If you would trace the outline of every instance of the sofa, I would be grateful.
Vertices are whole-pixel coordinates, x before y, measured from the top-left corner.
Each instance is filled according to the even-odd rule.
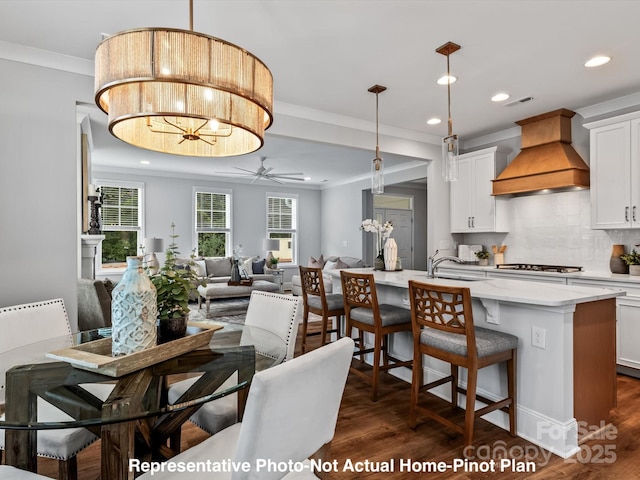
[[[197,257],[193,259],[178,259],[178,264],[188,264],[194,269],[199,280],[203,283],[226,283],[230,280],[233,263],[231,257]],[[254,281],[261,280],[275,282],[273,275],[269,273],[265,265],[265,260],[255,256],[250,257],[242,257],[239,263],[239,269],[242,276],[251,277]]]
[[[330,256],[325,259],[322,255],[318,258],[310,258],[307,266],[312,267],[319,267],[325,270],[334,269],[357,268],[365,268],[367,266],[363,260],[359,258],[348,256]],[[292,291],[293,295],[302,295],[301,279],[299,275],[294,275],[292,278]],[[332,293],[333,289],[333,284],[331,276],[323,273],[323,278],[325,290],[326,293]]]
[[[193,259],[178,259],[179,263],[188,265],[195,270],[199,283],[191,299],[197,301],[200,309],[204,298],[207,315],[210,311],[210,300],[244,297],[250,296],[252,291],[257,290],[261,291],[276,292],[280,290],[280,286],[276,282],[274,277],[265,266],[265,260],[258,257],[242,257],[239,262],[239,270],[242,278],[251,278],[254,282],[250,285],[227,285],[231,277],[233,262],[232,257],[197,257]]]

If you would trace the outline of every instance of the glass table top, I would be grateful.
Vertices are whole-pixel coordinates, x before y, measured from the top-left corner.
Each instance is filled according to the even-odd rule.
[[[254,372],[267,369],[282,362],[286,353],[285,341],[272,332],[257,327],[217,322],[224,328],[215,332],[207,345],[117,378],[107,376],[73,367],[69,363],[47,358],[46,353],[109,337],[109,329],[92,330],[58,337],[26,345],[0,354],[0,429],[46,429],[101,425],[149,417],[156,417],[196,407],[209,401],[231,394],[248,386]],[[174,403],[168,402],[167,389],[171,384],[190,377],[198,377],[194,384]],[[34,410],[25,408],[25,402],[39,405]],[[55,405],[55,415],[51,415],[51,405]]]

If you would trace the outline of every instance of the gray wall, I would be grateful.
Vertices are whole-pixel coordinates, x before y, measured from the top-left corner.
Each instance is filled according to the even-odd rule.
[[[64,299],[71,321],[75,324],[77,313],[76,289],[78,244],[77,191],[78,179],[77,156],[76,101],[92,102],[93,80],[89,77],[0,59],[0,161],[0,270],[0,307],[60,297]]]

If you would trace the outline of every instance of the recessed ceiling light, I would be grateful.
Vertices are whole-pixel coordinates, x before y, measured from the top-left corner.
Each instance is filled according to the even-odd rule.
[[[508,99],[509,97],[510,99],[510,95],[506,93],[498,93],[491,98],[491,101],[496,102],[500,102]]]
[[[145,165],[149,165],[151,162],[147,160],[141,160],[140,163]]]
[[[454,83],[457,81],[457,77],[456,77],[452,75],[444,75],[437,80],[438,85],[445,85]]]
[[[436,125],[441,123],[441,119],[437,118],[432,118],[428,120],[427,119],[427,124],[430,125]]]
[[[595,56],[587,61],[584,65],[584,66],[589,68],[593,67],[597,67],[603,65],[607,63],[611,60],[611,58],[607,56]]]

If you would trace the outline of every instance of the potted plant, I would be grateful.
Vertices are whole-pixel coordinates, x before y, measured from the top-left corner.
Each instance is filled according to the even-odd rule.
[[[170,236],[171,242],[166,251],[166,256],[164,264],[157,273],[150,276],[152,282],[156,288],[157,296],[158,326],[158,343],[162,343],[185,336],[189,312],[189,294],[195,290],[200,282],[195,271],[189,264],[185,265],[178,264],[177,259],[179,252],[175,240],[178,236],[175,232],[175,226],[172,222],[171,226],[172,232]]]
[[[272,257],[270,258],[269,259],[269,268],[272,269],[277,269],[278,264],[279,262],[279,258],[277,257]]]
[[[479,261],[478,265],[483,266],[488,266],[489,252],[485,249],[484,248],[480,251],[476,252],[476,254],[475,254]]]
[[[640,254],[634,248],[631,253],[627,253],[620,255],[620,259],[627,265],[629,266],[629,275],[640,275]]]

